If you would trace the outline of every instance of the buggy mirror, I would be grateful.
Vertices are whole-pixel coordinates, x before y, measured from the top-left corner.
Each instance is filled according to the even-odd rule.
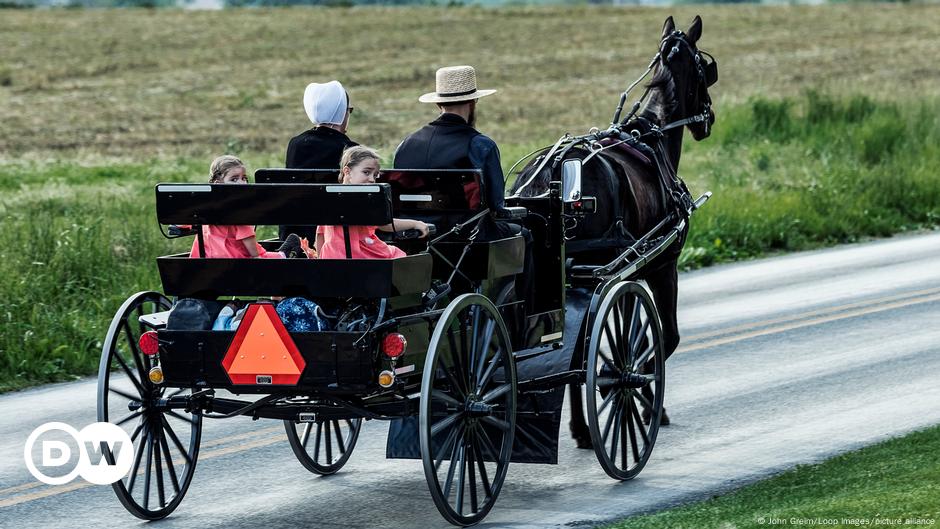
[[[562,175],[563,189],[562,196],[565,203],[575,202],[581,198],[581,177],[582,163],[580,159],[570,159],[564,161],[562,167]]]

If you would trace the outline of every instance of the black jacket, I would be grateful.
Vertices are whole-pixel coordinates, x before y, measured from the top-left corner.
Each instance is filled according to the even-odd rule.
[[[315,169],[330,169],[335,168],[338,172],[342,154],[345,149],[357,145],[343,133],[328,127],[315,127],[300,134],[291,139],[287,148],[285,167],[290,168]]]
[[[343,133],[328,127],[316,127],[301,133],[291,139],[287,148],[285,167],[299,169],[335,169],[339,172],[339,167],[343,151],[347,148],[357,145]],[[307,238],[312,247],[315,238],[316,226],[283,226],[279,226],[279,239],[284,240],[288,234],[295,233],[299,236]]]

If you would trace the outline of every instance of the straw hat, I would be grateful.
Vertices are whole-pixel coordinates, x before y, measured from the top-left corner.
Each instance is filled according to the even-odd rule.
[[[478,90],[475,69],[470,66],[452,66],[438,69],[436,73],[436,92],[427,93],[419,97],[419,102],[426,103],[452,103],[472,100],[492,94],[497,90]]]

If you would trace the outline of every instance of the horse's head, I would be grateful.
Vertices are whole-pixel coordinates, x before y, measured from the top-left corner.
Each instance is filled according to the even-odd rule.
[[[711,55],[698,49],[697,45],[702,33],[702,21],[699,15],[695,17],[688,30],[684,32],[677,30],[671,16],[665,20],[660,47],[660,59],[657,68],[659,74],[664,69],[671,73],[675,86],[675,119],[697,118],[687,124],[695,140],[701,140],[709,136],[715,119],[708,88],[717,81],[718,74],[717,63]]]

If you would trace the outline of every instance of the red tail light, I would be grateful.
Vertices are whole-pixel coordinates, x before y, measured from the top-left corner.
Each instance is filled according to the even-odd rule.
[[[392,333],[387,335],[386,335],[382,342],[382,350],[385,355],[390,358],[396,358],[400,356],[404,353],[407,346],[407,340],[401,333]]]
[[[150,357],[158,353],[159,347],[158,336],[156,331],[147,331],[140,336],[139,341],[139,347],[142,352]]]

